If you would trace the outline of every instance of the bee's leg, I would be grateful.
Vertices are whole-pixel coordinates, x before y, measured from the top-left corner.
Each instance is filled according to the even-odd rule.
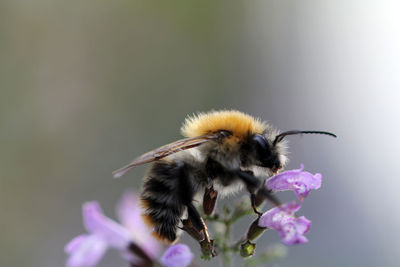
[[[249,171],[243,171],[243,174],[239,174],[238,176],[241,177],[242,181],[244,181],[247,189],[250,194],[250,198],[251,204],[253,211],[259,216],[263,215],[262,214],[262,213],[257,210],[257,206],[262,203],[257,203],[257,197],[256,192],[258,187],[259,188],[261,184],[260,183],[258,179],[254,176],[253,172]]]
[[[188,218],[182,221],[183,225],[183,229],[190,235],[199,242],[203,253],[210,255],[213,257],[217,256],[214,250],[214,241],[210,239],[207,226],[195,207],[191,204],[188,204],[187,207],[188,214]]]
[[[211,158],[208,158],[206,162],[206,166],[207,180],[208,180],[204,194],[203,201],[203,209],[205,214],[207,215],[211,215],[214,210],[216,203],[218,192],[214,190],[213,186],[213,182],[215,178],[219,176],[223,171],[223,167],[221,165]]]
[[[191,221],[196,229],[200,232],[204,231],[204,237],[207,242],[210,242],[208,230],[206,225],[204,221],[197,210],[193,205],[194,204],[189,204],[188,206],[187,204],[188,212],[188,219],[191,220]]]
[[[251,205],[253,209],[254,212],[259,216],[260,216],[263,214],[257,210],[256,199],[256,195],[255,193],[251,193],[250,195]]]
[[[261,213],[257,211],[256,206],[262,203],[263,199],[267,199],[277,206],[281,205],[280,201],[274,196],[270,190],[263,187],[264,183],[261,183],[259,179],[257,179],[251,171],[246,171],[239,169],[234,170],[228,169],[223,166],[218,162],[210,158],[209,158],[206,165],[208,174],[208,176],[212,178],[220,175],[225,176],[227,175],[240,178],[245,184],[249,193],[251,194],[251,201],[253,209],[256,213],[260,215]]]
[[[211,184],[211,186],[206,188],[204,193],[203,200],[203,209],[205,214],[207,215],[211,215],[214,210],[216,204],[218,193],[218,192],[214,190],[213,186]]]
[[[248,171],[237,170],[236,172],[235,170],[236,175],[245,183],[248,191],[251,195],[250,195],[252,207],[253,209],[256,214],[260,215],[263,214],[257,211],[257,206],[263,202],[259,200],[262,198],[267,199],[271,202],[276,206],[280,206],[282,204],[281,203],[278,198],[273,195],[271,190],[264,188],[263,183],[262,183],[254,176],[252,172]]]

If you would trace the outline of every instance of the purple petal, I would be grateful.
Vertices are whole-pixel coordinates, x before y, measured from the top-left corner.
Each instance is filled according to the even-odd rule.
[[[291,245],[304,243],[309,241],[308,240],[305,236],[298,232],[297,226],[295,222],[293,220],[293,222],[283,225],[281,230],[279,232],[282,242],[286,245]]]
[[[139,245],[152,259],[158,258],[161,248],[160,244],[151,234],[151,230],[146,226],[141,217],[141,213],[142,213],[137,195],[130,191],[126,191],[128,192],[124,193],[117,207],[117,215],[119,219],[122,224],[131,234],[132,241]]]
[[[295,212],[299,210],[301,206],[295,202],[291,202],[283,205],[279,207],[274,208],[266,212],[260,217],[258,225],[261,227],[265,227],[270,228],[276,230],[279,234],[283,243],[286,245],[290,245],[308,242],[308,239],[304,235],[310,228],[311,222],[303,216],[296,218],[294,215]]]
[[[80,246],[84,240],[86,240],[89,235],[87,234],[83,234],[74,238],[66,245],[64,249],[65,253],[70,254],[77,250]]]
[[[127,228],[133,229],[137,229],[138,226],[140,230],[145,228],[143,221],[142,223],[140,205],[138,197],[132,191],[128,191],[123,194],[117,208],[117,216],[122,225],[123,225]]]
[[[98,203],[94,201],[92,202],[88,202],[83,205],[83,212],[84,224],[88,232],[101,238],[111,246],[118,249],[123,250],[127,248],[131,239],[128,231],[119,224],[105,216],[104,215]]]
[[[301,164],[300,169],[288,171],[286,171],[274,176],[268,180],[265,185],[267,189],[272,190],[278,191],[289,190],[293,190],[299,200],[303,201],[305,197],[307,197],[311,189],[320,189],[321,183],[322,175],[318,173],[314,175],[308,172],[303,171],[304,169],[304,164]]]
[[[309,231],[309,230],[311,226],[311,221],[306,218],[307,217],[302,216],[300,217],[298,217],[296,221],[297,230],[299,233],[304,234]]]
[[[66,262],[66,267],[89,267],[94,266],[100,261],[104,254],[107,248],[107,244],[104,240],[99,237],[95,235],[82,235],[77,237],[72,240],[66,245],[65,250],[69,255],[69,256]]]
[[[161,258],[161,262],[164,266],[169,267],[184,267],[188,266],[191,262],[193,258],[193,255],[188,246],[184,244],[175,244],[177,245],[172,245],[166,250]]]
[[[301,206],[301,205],[294,201],[283,204],[279,207],[277,207],[277,209],[282,211],[282,210],[292,215],[299,210],[300,210]]]
[[[292,218],[294,213],[300,209],[301,207],[302,206],[295,202],[290,202],[284,204],[279,207],[276,207],[271,209],[267,211],[260,217],[258,225],[261,227],[271,228],[274,229],[279,228],[283,220],[284,221]]]

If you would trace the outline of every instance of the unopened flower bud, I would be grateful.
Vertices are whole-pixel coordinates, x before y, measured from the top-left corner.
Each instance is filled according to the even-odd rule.
[[[252,243],[249,240],[245,242],[247,243],[243,243],[240,248],[240,255],[245,258],[248,257],[253,256],[255,252],[256,244]]]

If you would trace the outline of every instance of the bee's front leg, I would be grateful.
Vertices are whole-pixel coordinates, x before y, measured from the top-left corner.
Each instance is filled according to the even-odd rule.
[[[246,184],[246,187],[250,195],[251,204],[254,211],[254,212],[260,216],[263,214],[259,212],[258,213],[257,206],[261,204],[263,199],[267,199],[271,202],[276,206],[280,206],[281,204],[280,200],[272,194],[272,191],[267,189],[262,185],[265,183],[261,183],[254,175],[251,171],[250,171],[237,170],[233,172]]]
[[[253,209],[254,212],[259,216],[263,215],[262,214],[262,213],[257,210],[257,206],[258,206],[256,202],[256,195],[255,193],[251,193],[250,196],[251,205]]]

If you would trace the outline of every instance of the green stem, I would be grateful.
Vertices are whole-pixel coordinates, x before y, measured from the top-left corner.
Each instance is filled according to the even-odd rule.
[[[231,224],[235,223],[238,220],[246,215],[248,215],[253,214],[253,210],[251,209],[247,210],[242,210],[238,212],[235,212],[232,216],[229,221],[230,221]]]
[[[220,218],[218,214],[213,214],[215,215],[204,215],[202,216],[205,221],[207,221],[214,222],[225,223],[226,220],[225,220],[221,218]]]
[[[239,252],[241,244],[247,240],[245,236],[241,238],[232,244],[231,241],[231,235],[232,225],[236,222],[243,217],[247,215],[253,214],[253,209],[249,207],[243,207],[243,205],[236,205],[232,212],[226,205],[224,208],[222,214],[218,214],[208,215],[203,214],[204,220],[210,222],[223,224],[225,226],[225,230],[216,235],[217,244],[220,248],[219,253],[222,259],[223,267],[232,267],[232,257],[233,253]]]
[[[231,232],[231,223],[228,219],[226,222],[225,220],[225,226],[226,226],[224,235],[223,240],[223,245],[222,249],[223,257],[223,263],[224,267],[231,267],[232,265],[232,260],[231,262],[232,256],[232,252],[229,245],[230,244]]]

